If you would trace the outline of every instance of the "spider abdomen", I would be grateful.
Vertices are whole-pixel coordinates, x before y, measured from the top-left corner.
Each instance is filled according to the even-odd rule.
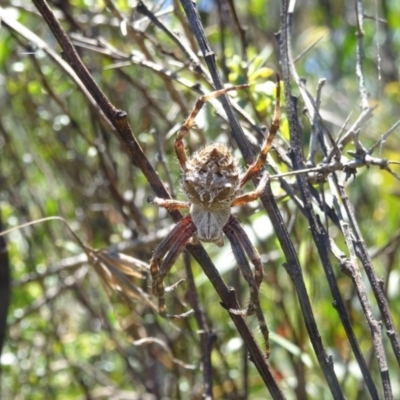
[[[195,225],[197,229],[197,238],[202,241],[207,242],[212,242],[221,247],[223,244],[223,233],[222,229],[228,221],[230,216],[230,207],[227,207],[212,211],[204,208],[198,205],[192,204],[190,210],[192,220]]]

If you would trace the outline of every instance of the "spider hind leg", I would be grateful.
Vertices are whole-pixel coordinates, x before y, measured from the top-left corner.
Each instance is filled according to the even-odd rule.
[[[186,244],[189,240],[196,230],[190,215],[188,215],[180,221],[177,224],[167,237],[166,237],[156,249],[150,262],[150,271],[153,279],[152,290],[153,294],[158,297],[159,314],[163,317],[169,319],[174,319],[185,318],[194,312],[191,310],[182,314],[173,315],[167,314],[166,310],[165,295],[164,297],[165,292],[172,292],[183,280],[179,281],[173,285],[167,288],[164,287],[164,279],[185,247]]]
[[[233,253],[243,276],[249,285],[250,293],[250,301],[247,310],[229,310],[233,313],[242,313],[245,315],[250,315],[255,314],[257,318],[259,327],[265,343],[266,352],[266,356],[268,359],[270,353],[269,340],[269,331],[261,307],[259,297],[259,289],[262,282],[263,274],[263,270],[260,258],[257,251],[251,243],[244,230],[236,219],[232,215],[226,225],[225,225],[223,230],[231,245]],[[253,275],[245,253],[248,254],[251,261],[255,267],[254,277]]]

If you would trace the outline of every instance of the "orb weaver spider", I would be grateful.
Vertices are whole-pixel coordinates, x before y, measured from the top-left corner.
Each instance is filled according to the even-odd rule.
[[[164,294],[173,290],[182,280],[168,288],[164,288],[164,279],[190,239],[195,241],[211,242],[220,247],[223,245],[223,233],[228,239],[241,272],[250,287],[250,301],[246,310],[228,310],[233,313],[256,314],[261,332],[265,341],[268,358],[269,350],[269,333],[259,301],[259,290],[264,274],[260,256],[237,219],[231,213],[231,207],[244,205],[259,198],[268,182],[268,174],[264,174],[255,190],[251,192],[242,194],[242,188],[259,173],[264,164],[276,133],[279,128],[280,110],[280,79],[277,75],[276,90],[276,100],[273,120],[268,134],[254,163],[252,163],[242,175],[238,163],[231,152],[224,144],[217,143],[209,144],[190,158],[186,155],[183,139],[194,124],[195,118],[205,103],[230,91],[250,87],[246,85],[235,86],[215,91],[200,97],[188,117],[178,131],[175,141],[175,151],[183,172],[182,181],[182,188],[188,199],[187,203],[173,199],[149,198],[150,203],[170,210],[189,209],[189,214],[179,221],[169,234],[155,250],[150,262],[150,271],[153,279],[152,292],[158,299],[159,313],[165,318],[182,318],[191,314],[192,310],[183,314],[175,315],[167,315]],[[254,276],[247,260],[246,255],[254,266]]]

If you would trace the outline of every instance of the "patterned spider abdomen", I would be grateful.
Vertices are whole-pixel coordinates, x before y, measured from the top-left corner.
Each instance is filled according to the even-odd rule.
[[[184,173],[182,184],[184,190],[191,204],[190,210],[194,223],[197,228],[197,235],[198,239],[208,242],[213,242],[220,246],[223,244],[222,229],[229,219],[230,213],[230,208],[233,201],[237,196],[240,190],[240,171],[237,162],[228,148],[222,144],[211,144],[193,155],[187,164],[187,169]]]

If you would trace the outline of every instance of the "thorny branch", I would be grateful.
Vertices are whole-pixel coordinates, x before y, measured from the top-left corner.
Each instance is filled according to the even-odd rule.
[[[335,307],[337,308],[362,371],[368,388],[373,399],[379,397],[365,361],[361,354],[340,295],[334,278],[328,278],[333,272],[329,259],[324,256],[329,245],[326,241],[319,246],[317,236],[318,229],[311,229],[319,251],[335,301]],[[357,279],[356,268],[353,261],[353,267],[348,271],[353,280],[371,330],[375,350],[380,369],[385,398],[393,398],[380,328],[372,316],[365,288],[362,283],[361,279]],[[327,156],[326,147],[320,126],[321,118],[315,119],[316,104],[305,88],[304,82],[299,79],[292,61],[291,66],[292,73],[298,85],[314,130],[314,135],[318,138],[322,149]],[[390,336],[396,357],[398,357],[398,343],[396,339],[397,334],[393,327],[389,308],[385,298],[381,293],[382,287],[378,283],[372,268],[369,263],[363,263],[372,284],[383,315],[389,326],[389,332],[395,332]],[[357,73],[359,77],[360,92],[363,105],[363,112],[356,124],[362,124],[371,110],[368,106],[364,80],[362,72],[362,42],[360,44],[362,28],[362,19],[358,18],[358,25],[359,38],[357,50]],[[357,246],[361,246],[364,251],[364,260],[369,257],[366,249],[352,211],[352,206],[348,199],[343,186],[339,185],[336,172],[331,171],[331,178],[340,191],[340,198],[346,205],[348,219],[353,222],[358,235]],[[359,144],[357,135],[352,136],[361,159],[368,160],[373,165],[372,156]],[[336,160],[340,160],[341,154],[329,132],[325,130],[329,138],[328,142],[332,145],[332,154],[337,153]],[[314,221],[323,235],[327,234],[317,220],[309,212],[308,217],[311,228]],[[388,167],[388,161],[380,159],[377,163],[397,177]],[[349,251],[354,261],[355,253],[352,241],[347,240]],[[300,190],[305,189],[305,197],[307,190],[307,182],[299,183]],[[399,124],[395,124],[383,137],[388,136]],[[344,229],[342,224],[344,237],[349,238],[348,228]],[[306,206],[304,210],[312,210],[311,202],[307,208],[307,201],[305,201]],[[362,2],[358,2],[358,12],[362,7]],[[349,165],[354,165],[358,162],[354,160]],[[300,168],[304,168],[299,157]],[[344,145],[344,139],[340,142]],[[298,179],[302,179],[301,174]],[[350,138],[351,134],[346,136]],[[288,116],[290,122],[289,111]]]
[[[319,227],[319,230],[312,229],[312,232],[319,232],[314,238],[318,247],[321,259],[334,301],[335,307],[337,310],[340,318],[345,329],[354,353],[364,377],[367,386],[373,398],[379,398],[378,393],[371,376],[369,369],[360,349],[353,330],[349,316],[346,310],[345,305],[338,287],[331,262],[327,256],[326,249],[330,247],[327,241],[328,234],[318,220],[315,219],[315,216],[310,215],[309,218],[310,227],[312,223]],[[326,156],[328,143],[326,145],[323,132],[321,128],[322,120],[317,112],[315,103],[305,87],[305,84],[299,78],[297,73],[289,51],[289,57],[292,74],[299,88],[306,107],[311,124],[312,132],[312,136],[318,138],[319,143]],[[329,132],[326,133],[329,134],[329,142],[337,155],[334,159],[333,163],[337,163],[341,164],[341,154]],[[337,169],[332,169],[329,174],[335,174],[335,171],[344,170],[339,168]],[[321,237],[322,241],[319,245],[317,235]],[[309,207],[312,207],[311,202]]]
[[[297,115],[297,100],[292,96],[290,78],[289,49],[289,30],[288,5],[285,0],[282,3],[281,16],[281,28],[278,37],[280,52],[280,62],[282,70],[282,76],[284,83],[287,113],[290,131],[291,155],[294,169],[300,169],[304,168],[304,164],[300,139],[299,123]],[[342,391],[333,367],[333,359],[327,355],[322,342],[312,310],[308,295],[302,277],[301,269],[293,264],[287,264],[286,268],[294,283],[301,304],[306,325],[313,347],[333,396],[337,399],[344,398]],[[326,238],[319,233],[319,229],[315,215],[312,206],[312,200],[307,181],[304,176],[300,175],[297,177],[306,216],[308,220],[313,238],[316,243],[319,253],[325,263],[329,262],[325,250]]]
[[[341,217],[341,222],[342,229],[350,255],[347,259],[344,254],[340,254],[338,258],[340,262],[340,267],[341,271],[350,277],[353,281],[369,327],[371,332],[375,355],[377,359],[380,368],[382,383],[384,391],[385,399],[391,399],[393,397],[387,365],[386,357],[383,346],[382,339],[381,324],[373,317],[372,308],[368,298],[367,293],[358,265],[352,238],[348,224],[346,224]],[[372,380],[369,374],[367,376],[371,381],[367,382],[369,389],[372,382]],[[377,397],[376,387],[375,391],[371,392],[372,397]],[[359,365],[364,368],[366,367],[364,359],[363,364]],[[366,371],[362,369],[364,376],[366,375]],[[340,209],[338,209],[338,214],[341,216]]]

